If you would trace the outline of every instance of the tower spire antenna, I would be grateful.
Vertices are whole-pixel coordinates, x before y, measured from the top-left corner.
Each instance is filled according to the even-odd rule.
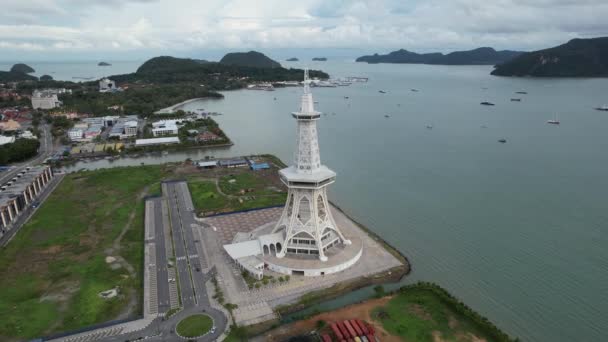
[[[310,92],[310,83],[309,74],[309,70],[310,69],[306,68],[304,70],[304,94],[309,94]]]

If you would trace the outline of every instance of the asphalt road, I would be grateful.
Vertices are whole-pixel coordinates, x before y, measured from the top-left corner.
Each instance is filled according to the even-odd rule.
[[[167,266],[168,268],[168,259],[165,242],[162,207],[162,198],[153,199],[155,208],[154,214],[155,226],[155,234],[156,256],[157,285],[158,307],[158,312],[163,313],[170,310],[170,304],[169,283]]]

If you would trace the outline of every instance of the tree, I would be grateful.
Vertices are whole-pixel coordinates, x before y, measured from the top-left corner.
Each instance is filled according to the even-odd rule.
[[[378,285],[374,287],[375,295],[378,298],[383,297],[385,294],[385,290],[383,286],[382,285]]]

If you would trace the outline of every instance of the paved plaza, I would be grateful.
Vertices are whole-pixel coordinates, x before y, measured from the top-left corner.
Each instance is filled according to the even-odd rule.
[[[250,232],[259,226],[275,222],[279,219],[282,208],[263,209],[242,213],[212,217],[203,219],[202,229],[211,262],[216,265],[218,282],[223,289],[228,301],[239,306],[234,312],[237,323],[246,325],[256,323],[274,318],[272,311],[276,306],[295,302],[303,295],[308,292],[328,288],[338,283],[352,280],[362,277],[370,277],[403,264],[380,244],[370,237],[342,212],[332,206],[332,213],[337,224],[346,236],[355,236],[360,239],[362,246],[362,256],[356,264],[344,271],[319,277],[308,277],[292,275],[288,283],[280,283],[270,284],[259,289],[248,289],[241,275],[241,271],[222,248],[223,244],[230,243],[237,232]],[[276,276],[281,275],[265,270],[265,274]]]

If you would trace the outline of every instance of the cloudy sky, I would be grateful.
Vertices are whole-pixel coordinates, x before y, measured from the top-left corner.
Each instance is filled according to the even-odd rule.
[[[608,36],[608,0],[286,0],[0,0],[0,59],[30,59],[64,56],[72,58],[104,55],[107,59],[164,54],[197,56],[209,51],[256,49],[265,50],[302,48],[325,49],[351,49],[368,52],[384,52],[399,48],[417,51],[449,51],[485,46],[507,49],[529,50],[552,46],[576,37]]]

